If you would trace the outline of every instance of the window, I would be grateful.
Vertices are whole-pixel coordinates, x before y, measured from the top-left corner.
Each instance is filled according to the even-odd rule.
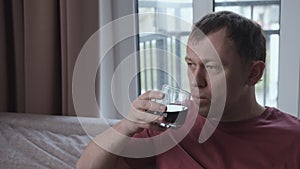
[[[214,0],[214,11],[219,11],[223,10],[232,11],[248,18],[255,21],[261,25],[264,31],[266,39],[267,44],[266,49],[267,47],[266,67],[264,75],[262,81],[257,84],[256,89],[257,101],[263,105],[265,105],[277,107],[278,89],[278,76],[279,44],[280,20],[280,0],[246,0]]]
[[[184,71],[185,67],[180,63],[184,62],[185,52],[185,44],[192,26],[193,16],[193,0],[138,0],[139,26],[139,53],[140,83],[140,93],[143,93],[148,90],[153,89],[155,90],[160,89],[163,84],[167,83],[184,88],[188,88],[188,84],[183,81],[181,77],[186,77],[186,71]],[[174,59],[175,56],[178,60]],[[188,21],[191,24],[187,24]]]

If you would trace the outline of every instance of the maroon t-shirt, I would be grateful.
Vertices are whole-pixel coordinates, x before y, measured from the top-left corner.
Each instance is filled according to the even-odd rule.
[[[157,169],[300,169],[300,123],[299,119],[273,108],[267,107],[265,111],[258,117],[248,120],[236,122],[220,122],[215,131],[206,142],[202,143],[197,142],[205,120],[202,116],[197,116],[195,124],[191,130],[181,142],[169,150],[159,155],[155,156]],[[151,137],[157,133],[146,130],[135,135],[135,137]],[[144,161],[141,159],[130,160],[130,165],[135,166],[134,161]]]

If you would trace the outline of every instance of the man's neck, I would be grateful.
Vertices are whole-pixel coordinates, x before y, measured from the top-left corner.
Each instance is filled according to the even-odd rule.
[[[226,110],[224,110],[223,116],[221,120],[222,121],[226,122],[233,121],[240,121],[249,119],[257,117],[261,115],[265,110],[265,108],[256,102],[255,95],[254,93],[251,97],[246,97],[243,99],[241,99],[240,104],[232,106],[230,109]]]

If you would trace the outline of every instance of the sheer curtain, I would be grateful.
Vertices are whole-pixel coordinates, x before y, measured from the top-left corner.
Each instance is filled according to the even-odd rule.
[[[72,97],[72,75],[75,62],[82,47],[89,37],[99,29],[99,0],[59,0],[53,1],[29,0],[0,0],[0,111],[13,112],[42,114],[65,115],[76,115],[73,104]],[[86,116],[97,116],[98,112],[89,112]],[[96,79],[96,90],[98,90],[98,84],[99,78]]]

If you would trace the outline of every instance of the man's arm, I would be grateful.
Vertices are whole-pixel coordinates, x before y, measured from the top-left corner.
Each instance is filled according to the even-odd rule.
[[[126,137],[116,133],[116,131],[121,132],[123,127],[121,126],[126,122],[121,122],[112,127],[114,128],[113,129],[111,128],[105,131],[99,135],[94,138],[88,145],[84,151],[76,165],[76,169],[103,169],[109,168],[112,169],[122,168],[124,169],[129,168],[126,164],[122,158],[102,148],[103,145],[107,149],[111,149],[112,152],[117,151],[117,149],[122,147],[121,146],[126,142],[128,142],[128,138],[127,140]],[[125,133],[126,131],[127,130],[123,130]],[[130,136],[129,134],[128,132],[128,136]],[[116,129],[121,129],[119,130]]]
[[[152,102],[151,99],[161,99],[165,96],[162,93],[153,91],[151,92],[147,92],[141,96],[131,104],[131,110],[128,115],[127,119],[124,119],[111,128],[98,135],[89,143],[76,165],[76,168],[81,169],[90,169],[94,168],[101,169],[108,169],[129,168],[122,157],[121,157],[110,152],[120,152],[134,134],[139,132],[144,129],[157,130],[161,130],[163,129],[153,122],[157,122],[158,123],[162,121],[163,117],[156,115],[151,114],[146,112],[147,110],[164,112],[166,109],[165,105],[160,104],[155,102]]]

